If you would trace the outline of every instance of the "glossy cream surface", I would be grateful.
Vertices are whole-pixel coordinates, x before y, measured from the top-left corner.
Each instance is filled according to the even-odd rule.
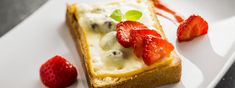
[[[137,58],[134,54],[132,48],[125,48],[121,46],[118,42],[116,38],[116,26],[115,26],[118,22],[110,18],[110,16],[114,10],[119,9],[120,9],[123,14],[127,11],[130,10],[137,10],[141,11],[143,15],[142,16],[138,21],[144,24],[149,28],[154,29],[153,25],[154,23],[150,16],[150,13],[147,6],[143,4],[146,2],[138,3],[136,1],[130,0],[131,1],[119,3],[122,1],[116,1],[103,4],[88,4],[80,3],[77,5],[78,7],[79,23],[81,27],[85,29],[86,34],[91,58],[91,62],[90,62],[94,72],[98,74],[102,74],[109,73],[113,74],[124,73],[136,70],[142,68],[146,66],[141,58]]]

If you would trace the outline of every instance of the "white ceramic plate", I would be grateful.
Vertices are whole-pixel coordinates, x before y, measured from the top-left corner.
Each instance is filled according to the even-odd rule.
[[[65,24],[65,16],[66,0],[50,0],[37,11],[24,21],[21,23],[0,39],[0,88],[39,88],[46,87],[40,82],[39,75],[39,68],[41,64],[51,57],[58,54],[67,58],[71,63],[75,64],[79,72],[78,82],[71,86],[73,88],[80,88],[87,87],[80,61],[72,39]],[[197,88],[214,87],[234,61],[235,53],[234,55],[235,45],[235,24],[235,13],[233,9],[235,2],[234,0],[166,0],[162,0],[172,8],[186,17],[193,13],[199,14],[209,21],[209,34],[195,39],[192,41],[181,43],[176,43],[176,26],[171,22],[160,17],[159,18],[169,40],[175,45],[176,49],[182,58],[183,65],[182,80],[178,83],[170,85],[164,86],[166,88]]]

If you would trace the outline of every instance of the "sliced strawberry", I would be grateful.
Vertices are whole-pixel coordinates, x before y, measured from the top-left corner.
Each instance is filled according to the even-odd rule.
[[[157,37],[161,37],[161,35],[155,31],[153,30],[148,29],[144,28],[146,29],[132,30],[131,29],[130,33],[132,44],[132,46],[134,50],[135,55],[140,58],[141,58],[143,53],[144,47],[144,37],[147,35],[152,35]]]
[[[117,38],[119,42],[123,47],[127,48],[131,46],[130,35],[130,30],[135,29],[133,30],[143,28],[148,28],[143,24],[138,22],[130,21],[123,21],[125,22],[121,22],[117,24]]]
[[[72,84],[76,81],[77,77],[77,73],[76,68],[62,57],[60,56],[54,56],[54,57],[50,59],[40,67],[40,75],[41,81],[42,81],[44,85],[48,86],[50,88],[63,88],[68,86]]]
[[[198,36],[200,36],[206,34],[207,34],[208,30],[208,24],[201,16],[195,15],[191,15],[189,18],[180,24],[177,30],[177,34],[178,40],[179,42],[184,41],[192,40],[194,38]]]
[[[146,65],[150,65],[154,63],[159,60],[165,56],[170,54],[170,52],[174,49],[173,45],[166,40],[163,39],[159,37],[150,36],[146,36],[145,38],[144,45],[145,45],[144,47],[143,56],[142,56],[144,61]]]

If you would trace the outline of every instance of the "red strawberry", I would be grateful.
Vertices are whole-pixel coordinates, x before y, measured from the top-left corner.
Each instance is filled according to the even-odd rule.
[[[136,56],[140,58],[140,56],[141,58],[143,53],[144,47],[144,37],[147,35],[152,35],[157,37],[161,37],[161,35],[155,31],[153,30],[148,29],[144,28],[146,29],[135,30],[131,30],[130,33],[132,44],[133,49],[134,47],[134,52]]]
[[[119,42],[123,47],[128,48],[131,46],[130,35],[130,30],[135,29],[133,30],[143,28],[148,28],[143,24],[138,22],[130,21],[123,21],[125,22],[121,22],[117,24],[117,38]]]
[[[76,81],[77,77],[77,73],[76,68],[62,57],[60,56],[54,56],[45,63],[40,67],[40,76],[41,80],[43,83],[45,85],[51,88],[63,88],[68,86],[72,84]]]
[[[191,40],[196,37],[199,36],[206,34],[207,34],[208,30],[208,23],[201,17],[197,15],[191,15],[189,18],[180,24],[177,30],[177,33],[178,41],[181,41],[179,42],[184,41]]]
[[[146,36],[145,38],[144,45],[145,45],[144,47],[143,56],[142,56],[144,61],[146,65],[150,65],[161,59],[163,57],[170,54],[170,52],[174,49],[173,45],[166,40],[163,39],[159,37],[150,36]]]

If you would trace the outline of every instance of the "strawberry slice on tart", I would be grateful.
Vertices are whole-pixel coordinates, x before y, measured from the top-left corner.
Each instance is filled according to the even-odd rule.
[[[118,23],[116,27],[117,27],[117,39],[120,44],[124,47],[127,48],[131,47],[130,34],[130,30],[136,30],[144,28],[147,28],[145,25],[139,22],[133,21],[124,21],[119,23]]]
[[[138,22],[130,21],[126,21],[122,22],[121,21],[118,25],[117,23],[117,39],[121,45],[122,45],[127,48],[132,47],[133,49],[134,54],[139,58],[142,58],[144,62],[146,65],[150,65],[156,62],[165,56],[169,55],[172,50],[174,49],[173,45],[166,40],[162,38],[160,34],[157,31],[149,29],[143,24]]]
[[[147,36],[145,36],[144,41],[145,39],[144,44],[144,49],[142,59],[143,57],[144,62],[146,65],[150,65],[158,61],[165,56],[169,55],[174,48],[174,46],[166,40],[161,38],[162,37],[158,37],[149,35]]]
[[[141,58],[143,54],[144,46],[144,37],[147,35],[152,35],[157,37],[161,37],[161,36],[157,31],[148,29],[146,28],[142,29],[136,30],[131,30],[130,33],[131,39],[131,43],[134,50],[135,55],[139,58]]]

